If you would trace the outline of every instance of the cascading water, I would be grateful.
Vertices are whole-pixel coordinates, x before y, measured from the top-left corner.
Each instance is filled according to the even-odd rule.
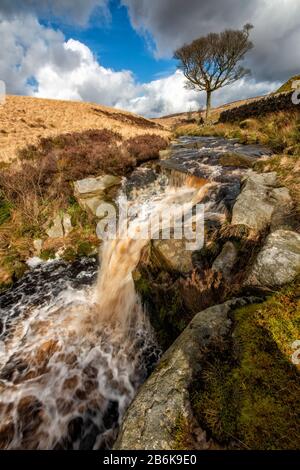
[[[137,388],[147,376],[148,368],[155,363],[159,355],[150,326],[134,287],[132,273],[139,261],[142,250],[150,239],[134,237],[150,219],[155,230],[160,230],[157,214],[177,201],[187,208],[199,200],[206,191],[185,186],[179,189],[166,187],[158,194],[151,188],[140,194],[141,214],[131,220],[128,227],[130,234],[125,238],[122,231],[118,239],[105,241],[102,247],[101,266],[97,281],[93,287],[80,286],[80,277],[75,288],[70,281],[55,295],[34,292],[28,295],[25,304],[26,288],[26,278],[23,282],[23,293],[16,305],[10,298],[10,305],[4,307],[8,294],[1,299],[6,316],[3,327],[0,357],[0,444],[2,448],[16,449],[101,448],[109,447],[116,436],[117,426],[126,408],[134,396]],[[65,266],[55,261],[38,267],[41,277],[45,279],[44,270],[51,270],[51,265],[62,274]],[[52,287],[56,284],[56,275]]]
[[[118,238],[103,242],[100,271],[97,276],[97,261],[84,259],[71,266],[60,260],[41,264],[30,272],[9,291],[0,296],[0,448],[11,449],[92,449],[109,448],[116,437],[118,426],[126,408],[134,396],[138,387],[146,378],[160,355],[146,315],[135,291],[132,273],[139,261],[142,252],[152,235],[138,236],[149,222],[155,232],[163,231],[164,225],[157,216],[174,203],[179,203],[183,212],[201,201],[205,201],[205,216],[225,217],[226,207],[237,194],[239,183],[234,175],[233,185],[229,187],[227,176],[224,182],[206,184],[210,178],[206,174],[209,164],[198,164],[193,155],[190,161],[192,175],[178,173],[172,162],[164,161],[165,166],[157,177],[150,168],[150,183],[144,184],[148,169],[138,170],[137,185],[131,184],[131,199],[139,203],[139,214],[131,219],[129,225],[129,234],[125,234],[121,226]],[[212,158],[211,174],[220,175],[220,168]],[[189,161],[183,159],[183,168],[186,172]],[[175,216],[181,217],[181,210]]]

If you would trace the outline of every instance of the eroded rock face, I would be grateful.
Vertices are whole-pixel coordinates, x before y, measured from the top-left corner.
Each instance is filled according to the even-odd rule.
[[[190,404],[188,388],[194,376],[200,370],[202,361],[215,344],[229,333],[231,325],[229,314],[233,309],[246,304],[247,299],[234,299],[221,305],[211,307],[197,314],[188,326],[163,356],[160,362],[148,380],[144,383],[126,414],[117,440],[114,449],[144,449],[163,450],[176,449],[178,445],[177,436],[178,423],[183,421],[189,425],[189,434],[195,439],[191,446],[195,449],[211,449],[219,447],[212,440],[207,438],[205,431],[200,428],[194,418]]]
[[[58,214],[54,219],[52,224],[47,231],[47,234],[49,238],[62,238],[64,235],[63,227],[62,223],[61,216]]]
[[[220,254],[213,263],[212,268],[215,271],[221,272],[223,274],[224,278],[228,279],[230,278],[230,274],[235,263],[238,255],[237,250],[232,242],[228,241],[229,242],[226,242]]]
[[[244,180],[245,184],[241,193],[238,197],[233,209],[232,216],[232,225],[245,225],[258,232],[262,231],[271,225],[272,220],[277,217],[277,225],[282,223],[282,217],[278,218],[278,214],[287,214],[290,208],[292,201],[287,188],[277,188],[276,173],[272,173],[258,174],[250,170]]]
[[[282,286],[293,281],[300,272],[300,235],[296,232],[285,230],[277,230],[269,235],[264,246],[258,255],[245,284],[248,285],[273,287]]]
[[[52,223],[46,232],[49,238],[62,238],[66,236],[71,232],[72,228],[71,218],[69,214],[57,214]]]
[[[153,246],[158,256],[161,260],[163,266],[164,264],[166,268],[171,270],[183,273],[187,273],[193,269],[192,258],[192,252],[186,248],[187,240],[180,240],[171,239],[167,240],[157,240],[153,242]]]
[[[103,175],[105,176],[87,178],[80,180],[74,182],[74,192],[75,196],[78,200],[83,209],[88,211],[94,215],[96,215],[97,208],[103,201],[107,200],[108,192],[113,188],[119,186],[121,182],[121,178],[111,175]]]

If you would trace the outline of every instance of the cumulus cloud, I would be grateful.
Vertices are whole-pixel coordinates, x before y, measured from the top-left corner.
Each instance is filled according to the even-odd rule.
[[[188,91],[184,87],[185,80],[181,72],[177,72],[171,76],[144,84],[139,84],[129,70],[117,72],[100,65],[88,47],[80,42],[71,39],[64,43],[64,49],[66,57],[70,51],[78,56],[79,62],[71,69],[62,69],[58,68],[50,62],[39,69],[35,76],[39,87],[33,94],[38,97],[91,101],[105,105],[126,109],[143,115],[155,117],[164,114],[176,113],[189,108],[197,109],[198,94],[192,91]]]
[[[4,20],[0,22],[0,40],[5,52],[0,58],[0,78],[6,82],[8,93],[30,95],[39,97],[90,101],[106,105],[124,108],[147,115],[157,116],[163,113],[176,112],[196,106],[195,93],[184,89],[184,80],[182,74],[178,72],[173,76],[146,84],[141,84],[136,81],[130,70],[116,71],[103,67],[95,57],[90,49],[81,42],[71,39],[67,41],[62,33],[41,25],[35,17],[29,14],[18,17]]]
[[[205,95],[185,88],[185,78],[179,70],[172,74],[147,83],[139,83],[130,70],[117,71],[104,67],[85,44],[73,39],[66,40],[62,32],[41,24],[35,15],[30,13],[14,14],[6,9],[6,13],[0,20],[0,40],[3,52],[0,57],[0,78],[6,82],[8,93],[53,98],[89,101],[130,110],[146,116],[153,117],[190,110],[195,110],[205,106]],[[279,85],[271,73],[267,78],[258,81],[253,78],[249,80],[242,80],[233,86],[217,91],[213,96],[213,105],[217,106],[226,102],[267,93],[275,89]],[[139,4],[143,18],[146,3],[141,0]],[[68,4],[68,0],[62,0],[61,7]],[[167,5],[169,0],[164,0],[163,4]],[[264,56],[262,52],[261,59],[263,65]],[[170,24],[176,19],[170,18]],[[295,32],[295,43],[297,36],[297,29]],[[35,3],[29,0],[24,3]],[[227,0],[233,3],[238,0]],[[3,10],[3,0],[0,6]]]
[[[109,0],[1,0],[0,7],[0,14],[2,17],[11,18],[18,17],[22,14],[26,14],[31,13],[36,15],[51,14],[55,17],[63,17],[65,22],[73,22],[84,26],[88,21],[91,15],[96,8],[100,9],[103,15],[108,16],[109,12],[108,6]]]
[[[40,68],[36,76],[39,88],[33,95],[42,97],[90,101],[106,105],[129,110],[146,116],[153,117],[203,108],[205,103],[205,95],[185,88],[185,78],[180,70],[169,76],[143,84],[137,83],[130,71],[124,71],[118,72],[105,68],[99,64],[88,47],[78,41],[70,40],[64,43],[64,49],[66,57],[70,52],[77,55],[79,62],[72,69],[66,68],[61,69],[51,62]],[[257,83],[253,81],[247,82],[243,79],[234,86],[228,87],[215,93],[213,101],[215,106],[237,99],[241,99],[247,96],[258,96],[271,91],[278,87],[278,83]]]
[[[255,26],[252,36],[255,46],[247,60],[253,71],[253,75],[257,81],[268,81],[283,80],[299,72],[300,54],[300,30],[299,26],[300,10],[300,0],[253,0],[249,1],[241,0],[173,0],[122,0],[123,5],[127,6],[132,24],[135,29],[145,34],[151,34],[155,43],[155,53],[157,57],[169,57],[177,47],[211,31],[220,31],[226,28],[241,28],[245,23],[250,22]]]
[[[195,110],[204,105],[205,97],[191,90],[185,88],[185,78],[181,72],[177,71],[172,75],[142,84],[137,82],[130,70],[116,71],[103,67],[98,61],[89,48],[81,42],[70,39],[66,41],[62,33],[41,25],[33,15],[26,15],[21,18],[8,19],[0,23],[0,40],[6,52],[0,59],[0,71],[1,79],[5,81],[9,93],[33,95],[39,97],[89,101],[130,110],[143,115],[153,117],[185,111],[191,109]],[[233,87],[229,87],[219,91],[214,96],[214,105],[218,105],[231,100],[260,94],[271,91],[275,86],[274,84],[249,82],[241,81]]]

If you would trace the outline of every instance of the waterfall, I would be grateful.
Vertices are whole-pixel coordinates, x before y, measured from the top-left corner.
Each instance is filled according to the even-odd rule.
[[[209,161],[209,157],[204,154],[201,172],[209,177],[205,178],[163,167],[153,182],[143,184],[145,169],[141,169],[139,184],[132,189],[129,205],[138,207],[138,211],[130,215],[125,224],[119,222],[119,229],[115,237],[106,239],[102,244],[99,269],[88,260],[80,260],[72,268],[61,260],[43,263],[24,276],[11,290],[0,296],[0,449],[101,449],[110,448],[116,436],[118,426],[126,409],[140,386],[159,357],[159,351],[145,311],[136,292],[132,274],[139,262],[143,250],[151,240],[168,231],[170,218],[166,215],[173,204],[171,222],[182,221],[182,214],[188,213],[200,202],[205,200],[205,217],[216,217],[224,219],[226,210],[223,200],[238,183],[242,170],[231,178],[229,171]],[[220,172],[226,176],[221,201],[218,196],[218,191],[223,183],[214,183],[214,176]],[[181,163],[184,168],[189,164],[188,158],[184,157]],[[191,159],[192,171],[196,160]]]
[[[132,274],[138,263],[143,249],[154,235],[165,229],[167,225],[162,216],[171,205],[177,203],[178,213],[172,214],[175,218],[201,200],[206,193],[206,187],[198,188],[186,185],[180,188],[167,187],[148,196],[148,187],[141,193],[138,214],[130,219],[126,227],[121,227],[116,239],[106,240],[101,249],[101,266],[94,286],[78,288],[67,283],[58,295],[42,300],[42,291],[28,299],[28,305],[23,305],[23,295],[20,300],[21,314],[8,318],[0,349],[0,448],[16,449],[105,448],[110,446],[116,435],[118,423],[140,384],[145,380],[150,357],[154,363],[158,356],[155,340],[141,302],[135,290]],[[56,289],[57,282],[55,276],[50,289]],[[150,222],[151,232],[146,231]],[[47,269],[52,268],[49,262]]]

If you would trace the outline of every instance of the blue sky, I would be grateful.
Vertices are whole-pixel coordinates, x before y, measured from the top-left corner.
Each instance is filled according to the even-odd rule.
[[[147,38],[135,31],[130,22],[127,8],[121,5],[118,0],[110,0],[110,18],[103,18],[97,9],[93,12],[87,25],[83,27],[76,25],[68,25],[62,21],[58,22],[50,18],[40,18],[41,23],[52,26],[53,28],[61,30],[65,35],[67,39],[73,38],[87,45],[93,52],[101,65],[107,68],[112,68],[115,70],[131,70],[136,78],[140,82],[148,82],[171,74],[175,72],[177,63],[171,56],[170,59],[159,59],[155,58],[153,53],[154,45],[154,41],[150,33],[147,34]]]
[[[204,106],[205,94],[186,89],[184,76],[176,67],[176,62],[172,59],[173,51],[185,43],[210,32],[218,32],[228,28],[241,28],[248,21],[255,26],[251,35],[255,47],[247,57],[244,64],[252,70],[252,75],[213,94],[213,106],[253,96],[259,96],[275,90],[284,81],[293,75],[299,74],[300,54],[300,0],[252,0],[248,2],[242,0],[0,0],[0,79],[6,83],[7,93],[57,99],[88,101],[132,111],[145,116],[153,117],[197,109]]]

